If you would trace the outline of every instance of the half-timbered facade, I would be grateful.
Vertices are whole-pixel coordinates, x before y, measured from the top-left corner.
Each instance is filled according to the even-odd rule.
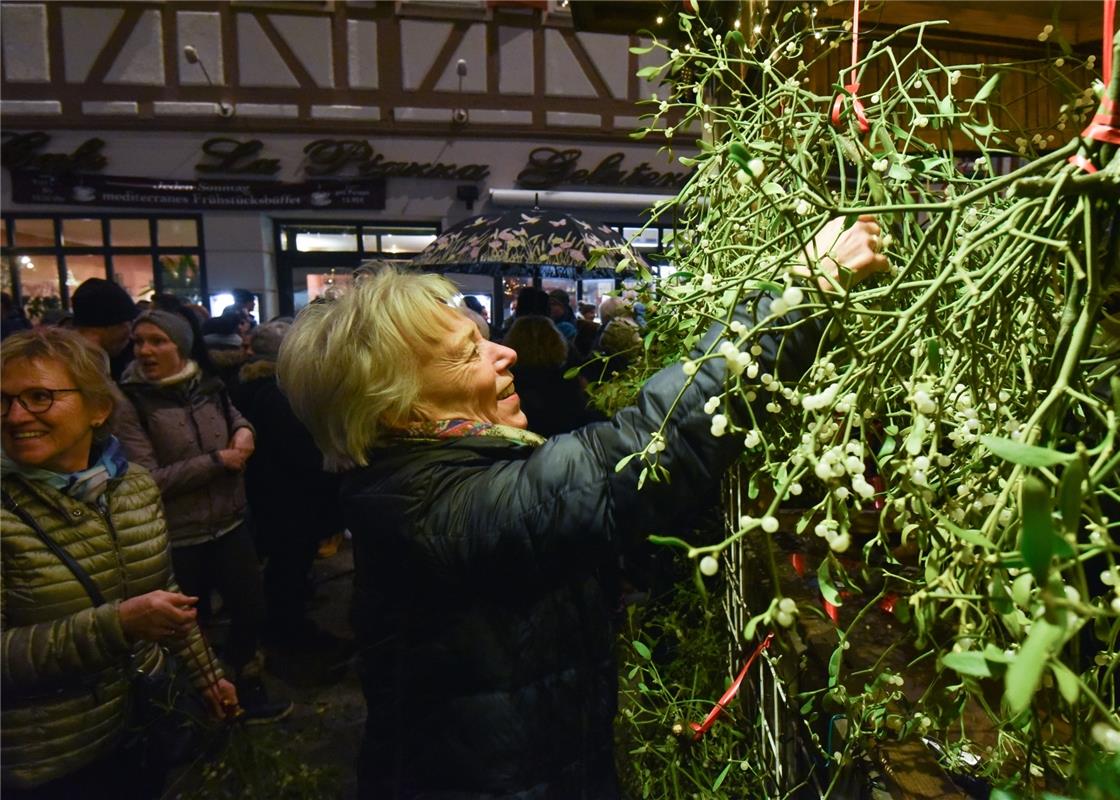
[[[5,138],[4,210],[5,288],[48,305],[57,297],[63,305],[78,279],[107,272],[134,290],[172,289],[197,298],[241,285],[261,294],[267,314],[294,308],[365,258],[402,256],[419,249],[442,228],[489,206],[491,189],[504,190],[506,204],[555,203],[551,190],[567,190],[585,217],[635,227],[652,198],[675,191],[688,172],[656,143],[636,143],[629,134],[641,125],[639,100],[657,89],[636,75],[646,58],[628,52],[638,36],[575,31],[565,3],[79,2],[4,2],[2,23],[3,67],[0,102]],[[193,283],[185,290],[160,245],[158,224],[171,218],[197,230],[190,254]],[[123,220],[152,228],[145,239],[123,238]],[[78,218],[97,237],[74,238]],[[151,270],[135,268],[150,257]]]

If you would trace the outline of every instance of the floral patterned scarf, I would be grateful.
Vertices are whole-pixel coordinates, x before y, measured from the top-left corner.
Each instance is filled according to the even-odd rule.
[[[395,429],[387,434],[388,438],[406,438],[435,441],[445,439],[472,437],[487,437],[504,439],[511,442],[533,446],[539,446],[545,442],[544,437],[530,431],[506,426],[465,419],[448,419],[415,423],[403,429]]]

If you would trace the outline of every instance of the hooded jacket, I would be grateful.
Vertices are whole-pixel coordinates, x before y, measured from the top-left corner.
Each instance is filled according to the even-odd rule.
[[[146,381],[135,362],[125,372],[120,387],[136,409],[137,419],[113,419],[114,429],[130,459],[148,469],[162,492],[172,547],[195,545],[210,540],[229,530],[245,518],[246,498],[242,473],[227,470],[218,459],[217,451],[228,447],[233,433],[240,427],[253,428],[232,403],[220,379],[201,373],[175,383],[163,385]]]
[[[67,566],[50,551],[31,527],[5,505],[2,511],[0,617],[2,624],[2,711],[0,715],[0,765],[3,787],[31,787],[63,776],[113,752],[126,725],[133,669],[150,672],[161,664],[161,651],[152,641],[129,642],[120,624],[120,601],[159,589],[178,591],[171,572],[165,521],[161,512],[159,491],[148,472],[132,464],[124,475],[111,481],[97,505],[82,503],[45,484],[5,475],[4,492],[87,571],[107,602],[98,608]],[[207,684],[200,663],[222,675],[196,626],[190,637],[171,646],[191,672],[196,687]]]
[[[589,425],[536,447],[492,436],[441,440],[394,439],[371,454],[371,465],[347,473],[342,488],[344,519],[354,538],[356,578],[353,622],[361,643],[361,676],[369,710],[360,777],[363,796],[379,798],[565,800],[603,800],[617,797],[613,761],[612,721],[616,708],[616,664],[613,652],[614,575],[620,549],[637,537],[677,527],[717,487],[721,474],[741,450],[741,442],[712,436],[704,402],[724,389],[724,358],[706,359],[688,387],[680,364],[662,370],[647,383],[634,406],[621,410],[613,421]],[[647,447],[668,413],[659,463],[671,473],[671,482],[648,482],[638,491],[642,458],[629,458],[620,471],[615,465]],[[815,353],[819,329],[805,325],[786,337],[783,375],[801,371],[791,355],[807,359]],[[770,335],[762,340],[764,364],[774,360],[780,338]],[[705,337],[697,352],[715,347],[723,330],[718,326]]]

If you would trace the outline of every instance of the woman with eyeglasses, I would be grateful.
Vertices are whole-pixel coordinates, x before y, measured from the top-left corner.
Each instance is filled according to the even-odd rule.
[[[165,770],[153,762],[141,763],[125,743],[136,672],[152,673],[164,668],[165,647],[180,658],[215,716],[223,717],[237,707],[236,690],[223,676],[196,624],[195,598],[181,593],[173,579],[159,489],[146,469],[128,463],[117,440],[105,431],[114,398],[105,355],[69,329],[43,328],[11,335],[0,352],[0,439],[2,443],[3,503],[0,536],[0,626],[2,630],[2,685],[0,689],[0,780],[4,798],[141,798],[158,796]]]

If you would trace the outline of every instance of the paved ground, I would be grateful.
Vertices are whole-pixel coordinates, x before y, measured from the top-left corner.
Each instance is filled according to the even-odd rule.
[[[264,800],[338,798],[348,800],[355,797],[355,766],[365,713],[354,662],[348,616],[352,587],[353,562],[349,542],[345,542],[335,557],[316,560],[313,571],[315,595],[309,615],[332,638],[312,651],[288,653],[269,651],[266,667],[266,683],[273,696],[290,698],[297,704],[292,715],[282,723],[235,729],[212,746],[210,755],[182,769],[170,781],[164,800],[177,800],[256,797]],[[219,641],[222,634],[220,628],[212,636]]]

